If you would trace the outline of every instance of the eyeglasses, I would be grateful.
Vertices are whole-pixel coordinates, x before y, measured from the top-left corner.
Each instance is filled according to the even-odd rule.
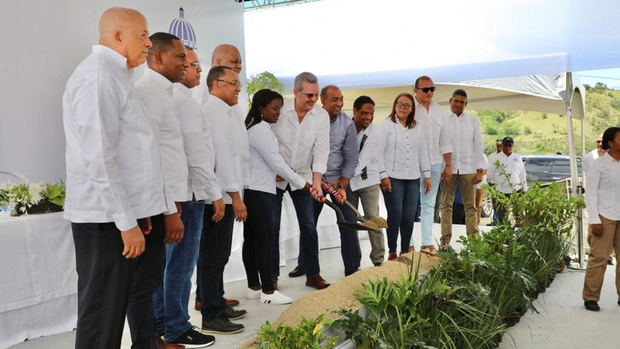
[[[436,88],[435,86],[430,86],[432,87],[417,88],[420,90],[425,93],[428,93],[430,90],[430,92],[434,92]]]
[[[201,66],[199,62],[190,62],[189,65],[195,68],[199,68]]]
[[[309,99],[318,98],[319,93],[318,95],[318,93],[314,94],[306,93],[308,94],[303,94],[305,97]]]
[[[404,109],[410,109],[412,106],[412,104],[400,102],[397,102],[396,105],[396,107]]]
[[[240,81],[236,80],[232,81],[233,82],[221,79],[216,79],[216,81],[225,82],[229,84],[234,86],[235,87],[241,87],[242,85]]]

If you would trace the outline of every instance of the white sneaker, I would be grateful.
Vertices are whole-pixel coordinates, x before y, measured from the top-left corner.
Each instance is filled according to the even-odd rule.
[[[254,290],[248,287],[246,295],[247,299],[258,299],[262,293],[260,289],[258,290]]]
[[[273,294],[266,294],[261,292],[260,296],[260,300],[262,303],[269,304],[289,304],[293,302],[293,299],[280,293],[279,291],[275,290]]]

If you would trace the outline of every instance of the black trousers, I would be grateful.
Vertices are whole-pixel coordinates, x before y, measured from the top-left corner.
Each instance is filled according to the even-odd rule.
[[[163,215],[152,217],[153,228],[151,234],[145,236],[146,244],[145,252],[137,259],[127,259],[122,256],[123,244],[120,232],[113,223],[72,223],[72,227],[76,257],[76,269],[78,276],[78,316],[75,349],[107,349],[120,348],[125,316],[129,322],[132,340],[132,348],[156,348],[152,303],[152,293],[162,282],[162,263],[164,247],[164,230]]]
[[[225,205],[225,215],[218,223],[214,222],[211,218],[214,213],[213,205],[205,205],[204,223],[200,246],[200,255],[198,263],[198,281],[200,284],[200,298],[202,302],[202,307],[201,312],[203,317],[203,321],[209,321],[218,317],[225,307],[223,284],[223,277],[224,269],[229,259],[231,249],[234,220],[234,212],[231,204]]]
[[[248,287],[257,286],[262,284],[262,290],[266,292],[274,290],[272,267],[273,263],[272,259],[274,247],[275,227],[274,208],[277,198],[275,194],[247,189],[244,192],[244,200],[248,213],[246,221],[244,223],[244,239],[242,253],[243,261],[247,277]]]

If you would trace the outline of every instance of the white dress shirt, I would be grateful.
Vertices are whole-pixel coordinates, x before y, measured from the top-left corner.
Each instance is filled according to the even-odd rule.
[[[296,187],[304,187],[307,181],[294,172],[285,162],[278,150],[278,143],[276,137],[267,122],[263,121],[253,126],[248,130],[248,134],[250,146],[250,163],[249,161],[250,174],[249,189],[276,194],[276,174],[292,183]]]
[[[413,180],[417,179],[421,177],[430,178],[431,174],[430,158],[428,152],[428,144],[425,133],[426,129],[422,125],[417,125],[412,128],[406,128],[399,122],[392,122],[389,118],[382,121],[379,125],[378,132],[381,136],[382,140],[381,148],[383,152],[383,156],[379,158],[380,178],[390,177],[398,179]]]
[[[188,201],[192,199],[192,195],[198,200],[214,201],[223,197],[214,170],[214,150],[211,133],[203,117],[199,103],[192,96],[192,91],[184,85],[176,82],[173,86],[173,100],[180,124],[182,133],[185,153],[188,165],[188,191],[186,199]]]
[[[136,90],[145,103],[146,112],[158,130],[157,134],[166,191],[167,195],[177,202],[186,201],[187,196],[188,170],[180,124],[172,98],[173,84],[166,77],[148,67],[136,84]]]
[[[598,159],[599,157],[598,149],[594,149],[586,154],[583,158],[582,163],[582,168],[587,180],[587,176],[589,175],[588,171],[589,171],[594,160]]]
[[[477,169],[486,169],[483,154],[483,141],[479,119],[474,115],[464,112],[460,116],[450,113],[447,121],[446,128],[448,132],[448,136],[452,143],[452,153],[451,158],[453,174],[475,174]]]
[[[378,184],[380,183],[378,168],[379,157],[383,156],[381,145],[381,139],[377,132],[378,127],[371,123],[368,127],[357,133],[358,146],[358,150],[364,136],[366,136],[366,140],[362,149],[359,154],[358,163],[353,176],[350,180],[350,186],[352,191],[354,191]],[[366,168],[367,179],[362,179],[362,170]]]
[[[488,177],[495,179],[496,189],[501,192],[508,194],[513,192],[511,185],[514,186],[516,191],[527,191],[526,171],[522,159],[518,154],[512,153],[509,157],[503,152],[497,153],[496,159],[500,164],[499,169],[495,164],[495,162],[489,164],[488,173]],[[506,175],[501,173],[501,167]],[[509,175],[509,180],[505,177]]]
[[[244,135],[239,133],[248,133],[245,129],[239,131],[236,124],[237,120],[232,107],[216,96],[211,95],[208,101],[202,108],[202,113],[205,123],[210,131],[213,140],[215,159],[215,173],[217,177],[219,185],[222,191],[222,195],[226,204],[231,204],[232,200],[228,193],[231,192],[238,192],[242,196],[244,186],[243,181],[243,170],[242,157],[238,143],[238,139]]]
[[[452,143],[449,138],[449,134],[444,126],[448,117],[448,113],[436,103],[431,101],[428,111],[423,105],[418,102],[415,96],[415,118],[418,123],[427,129],[427,134],[428,148],[431,164],[431,165],[444,164],[443,154],[452,153]]]
[[[81,62],[68,80],[63,97],[63,121],[66,140],[66,167],[67,175],[64,217],[74,223],[102,223],[113,222],[121,232],[137,226],[137,219],[162,214],[167,208],[159,154],[153,125],[145,114],[143,104],[135,90],[131,73],[127,68],[126,58],[110,48],[94,44],[91,54]]]
[[[607,153],[605,153],[599,158],[593,161],[588,176],[585,193],[586,199],[586,204],[589,220],[589,224],[601,224],[600,215],[610,220],[620,221],[620,161],[616,160]]]
[[[294,107],[294,99],[285,101],[278,122],[271,126],[279,142],[279,150],[286,163],[307,182],[312,183],[312,176],[313,172],[324,174],[326,170],[330,146],[330,121],[328,113],[322,108],[317,105],[307,112],[300,123]],[[288,183],[287,181],[276,182],[279,189],[285,189]],[[291,190],[302,189],[291,183]]]

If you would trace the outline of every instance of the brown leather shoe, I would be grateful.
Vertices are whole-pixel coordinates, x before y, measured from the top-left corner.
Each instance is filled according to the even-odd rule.
[[[185,349],[185,347],[184,345],[165,343],[161,338],[157,338],[157,349]]]
[[[331,285],[325,281],[320,275],[318,275],[311,277],[307,277],[306,286],[314,288],[319,290],[327,288],[327,287]]]
[[[391,260],[395,260],[397,257],[397,253],[389,253],[388,257],[388,261]]]
[[[415,247],[412,245],[410,246],[409,247],[408,252],[412,252],[415,251]]]
[[[201,311],[202,305],[202,303],[201,302],[196,300],[195,303],[194,309],[198,311]]]
[[[226,299],[225,297],[225,301],[226,305],[230,306],[231,307],[239,305],[239,301],[235,299]]]

